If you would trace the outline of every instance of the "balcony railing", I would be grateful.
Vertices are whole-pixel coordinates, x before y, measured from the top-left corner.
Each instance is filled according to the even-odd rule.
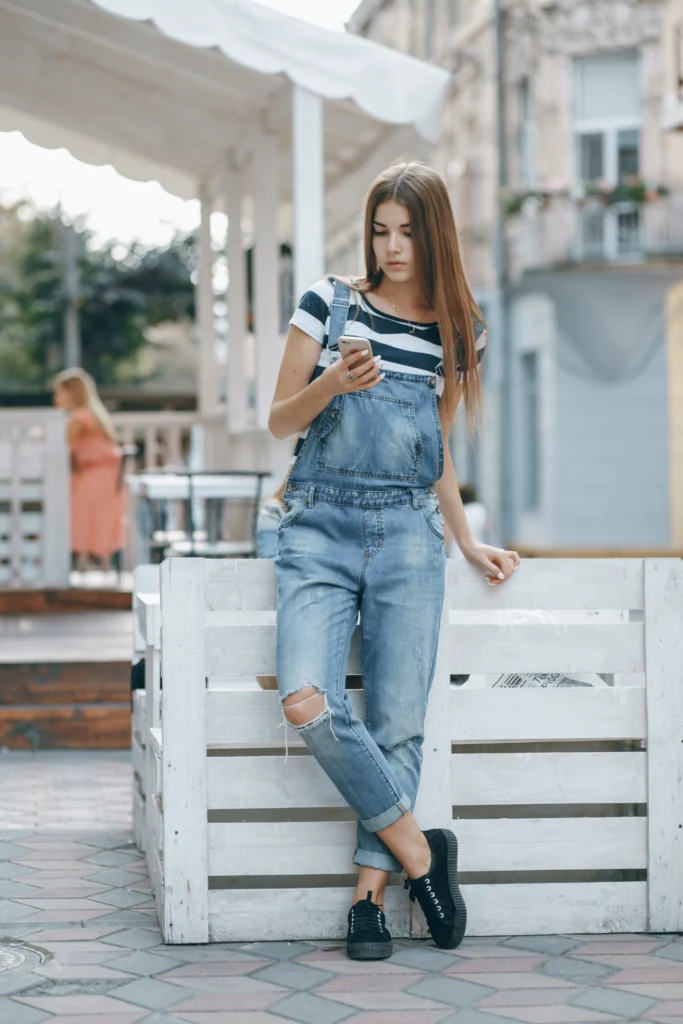
[[[566,199],[553,199],[542,209],[524,210],[509,221],[508,236],[512,277],[517,278],[527,270],[584,262],[635,262],[658,256],[683,258],[683,193],[675,192],[655,202],[640,205],[632,202],[623,202],[606,205],[596,203],[579,206]]]
[[[116,412],[111,415],[120,441],[127,448],[129,464],[126,468],[129,473],[139,469],[152,470],[160,467],[179,469],[187,466],[191,444],[191,428],[201,421],[197,412],[159,411],[155,412]]]

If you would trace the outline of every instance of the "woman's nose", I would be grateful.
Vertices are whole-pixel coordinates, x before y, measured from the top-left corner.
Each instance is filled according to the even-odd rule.
[[[389,240],[389,250],[393,253],[400,252],[401,248],[401,242],[399,234],[391,234]]]

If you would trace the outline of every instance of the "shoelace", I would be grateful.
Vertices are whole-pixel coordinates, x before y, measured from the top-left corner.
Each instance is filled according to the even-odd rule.
[[[379,906],[373,903],[369,898],[358,902],[351,907],[351,913],[350,926],[352,931],[357,928],[367,927],[374,928],[381,932],[383,931],[382,924],[382,912]]]
[[[429,877],[424,877],[424,888],[429,897],[434,905],[434,909],[439,915],[442,920],[445,917],[438,899],[431,886],[430,879]],[[410,880],[406,879],[404,886],[405,889],[409,890],[409,896],[412,903],[416,902],[416,897],[411,887]]]

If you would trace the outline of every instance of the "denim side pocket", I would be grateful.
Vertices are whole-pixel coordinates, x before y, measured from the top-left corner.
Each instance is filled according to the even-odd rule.
[[[445,522],[438,503],[432,502],[428,502],[421,505],[422,511],[429,526],[432,531],[442,542],[445,541]]]
[[[290,526],[298,520],[308,506],[306,500],[299,498],[290,498],[288,503],[289,507],[280,521],[279,530],[280,531]]]

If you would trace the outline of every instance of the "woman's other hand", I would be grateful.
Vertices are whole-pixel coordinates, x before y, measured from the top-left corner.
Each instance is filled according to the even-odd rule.
[[[368,390],[376,386],[385,376],[381,372],[382,362],[379,356],[368,356],[367,351],[354,351],[344,359],[337,359],[326,368],[321,377],[322,382],[330,398],[340,394]]]
[[[492,585],[499,585],[505,582],[516,570],[520,564],[520,557],[516,551],[501,549],[475,541],[471,547],[463,551],[465,558],[478,570],[482,570],[487,581]]]

